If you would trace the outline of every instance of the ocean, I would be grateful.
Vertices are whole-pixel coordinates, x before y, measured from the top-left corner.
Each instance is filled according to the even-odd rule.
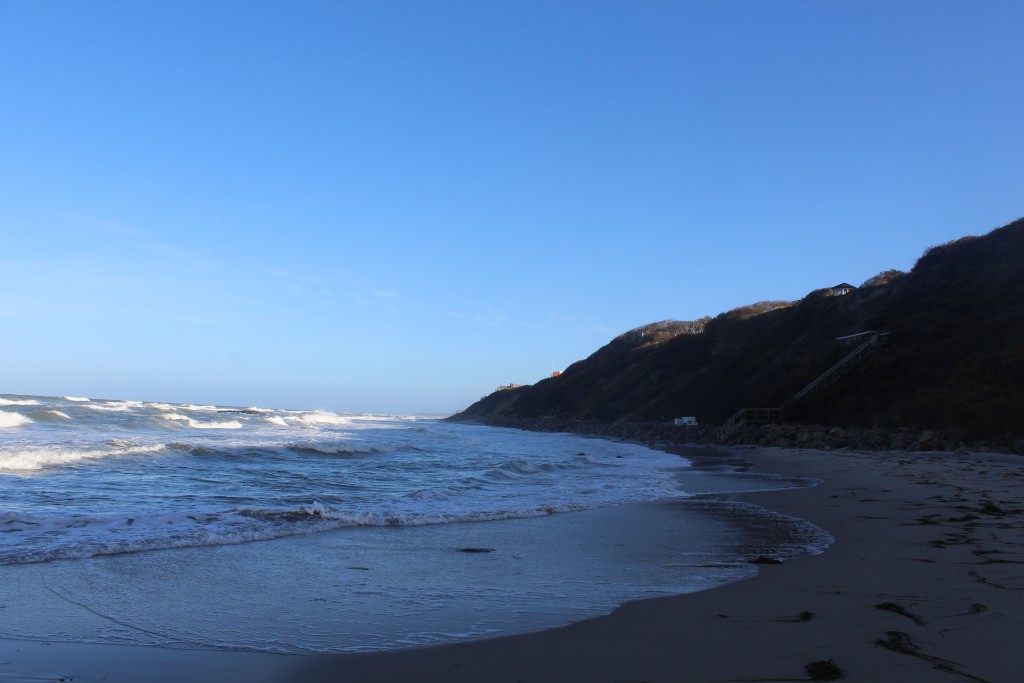
[[[0,638],[302,653],[355,652],[420,646],[538,630],[609,612],[624,601],[700,590],[753,575],[750,557],[765,553],[788,557],[819,552],[832,540],[814,525],[731,500],[732,494],[749,490],[814,485],[809,481],[694,468],[684,458],[634,444],[443,422],[438,418],[59,397],[1,395],[0,414]]]

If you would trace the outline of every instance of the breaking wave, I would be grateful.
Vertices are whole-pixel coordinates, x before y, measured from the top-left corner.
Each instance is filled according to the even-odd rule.
[[[156,452],[163,450],[164,445],[151,445],[149,446],[124,446],[111,449],[85,449],[81,450],[37,448],[6,448],[0,449],[0,471],[32,471],[69,464],[83,460]]]
[[[388,452],[394,450],[384,446],[359,446],[348,443],[314,442],[305,443],[290,443],[287,449],[300,453],[306,453],[318,455],[353,456],[369,455]]]
[[[301,414],[296,417],[297,421],[307,426],[331,425],[332,426],[343,426],[351,424],[353,418],[331,412],[323,411],[312,412]]]
[[[202,422],[178,413],[162,413],[154,419],[164,422],[168,426],[176,427],[183,424],[195,429],[241,429],[242,425],[238,420]]]
[[[375,526],[419,526],[536,517],[584,509],[580,504],[544,505],[529,509],[480,512],[423,513],[343,510],[315,501],[309,504],[286,508],[245,507],[229,510],[132,513],[124,512],[96,515],[48,515],[0,512],[0,564],[30,563],[186,547],[230,545],[287,537],[350,527]],[[62,538],[57,545],[48,539],[55,536]]]
[[[12,428],[21,426],[32,422],[31,418],[20,414],[4,411],[0,411],[0,428]]]
[[[71,420],[74,418],[62,411],[54,409],[28,413],[35,420],[40,420],[46,422],[57,423]]]
[[[101,403],[91,402],[83,407],[93,410],[112,412],[127,412],[137,408],[141,408],[144,404],[134,401],[122,401],[116,402]]]
[[[7,400],[33,400],[39,405],[27,413],[0,410],[0,426],[10,427],[0,445],[0,509],[19,512],[0,526],[0,556],[14,562],[175,547],[245,542],[350,526],[413,526],[527,517],[678,495],[675,476],[662,468],[680,465],[678,458],[631,445],[589,442],[565,435],[536,436],[505,430],[479,431],[429,420],[312,410],[275,410],[96,399],[69,403],[67,399],[8,395]],[[36,533],[45,526],[53,533]]]

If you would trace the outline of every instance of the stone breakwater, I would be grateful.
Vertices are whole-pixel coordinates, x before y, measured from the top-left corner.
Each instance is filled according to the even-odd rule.
[[[1024,456],[1024,437],[1008,434],[995,438],[965,441],[957,430],[925,430],[906,428],[881,428],[833,427],[792,423],[771,424],[741,428],[726,432],[710,427],[682,427],[660,422],[622,423],[612,424],[552,418],[528,419],[505,418],[486,422],[491,426],[515,428],[532,431],[563,432],[646,443],[667,444],[715,444],[735,446],[744,445],[825,450],[862,450],[883,451],[894,450],[917,451],[978,452],[1016,453]]]

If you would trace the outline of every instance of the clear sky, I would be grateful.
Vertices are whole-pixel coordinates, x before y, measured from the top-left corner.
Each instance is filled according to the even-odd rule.
[[[502,384],[531,383],[588,355],[622,331],[660,319],[692,319],[763,299],[792,299],[842,280],[859,284],[885,268],[909,269],[927,246],[986,231],[1024,215],[1024,3],[1015,1],[719,2],[216,0],[0,0],[0,392],[384,412],[452,412]]]

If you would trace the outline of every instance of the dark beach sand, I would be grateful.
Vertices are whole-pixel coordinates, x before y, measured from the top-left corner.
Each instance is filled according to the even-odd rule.
[[[812,522],[834,534],[836,543],[824,554],[761,567],[757,577],[694,594],[628,603],[609,615],[542,632],[455,645],[377,654],[294,656],[0,640],[0,681],[166,681],[291,681],[542,682],[624,682],[808,680],[807,663],[833,659],[851,681],[972,681],[1002,682],[1024,680],[1017,658],[1024,634],[1024,459],[1011,456],[833,452],[746,448],[738,452],[758,470],[821,478],[825,482],[815,488],[744,494],[743,499]]]

